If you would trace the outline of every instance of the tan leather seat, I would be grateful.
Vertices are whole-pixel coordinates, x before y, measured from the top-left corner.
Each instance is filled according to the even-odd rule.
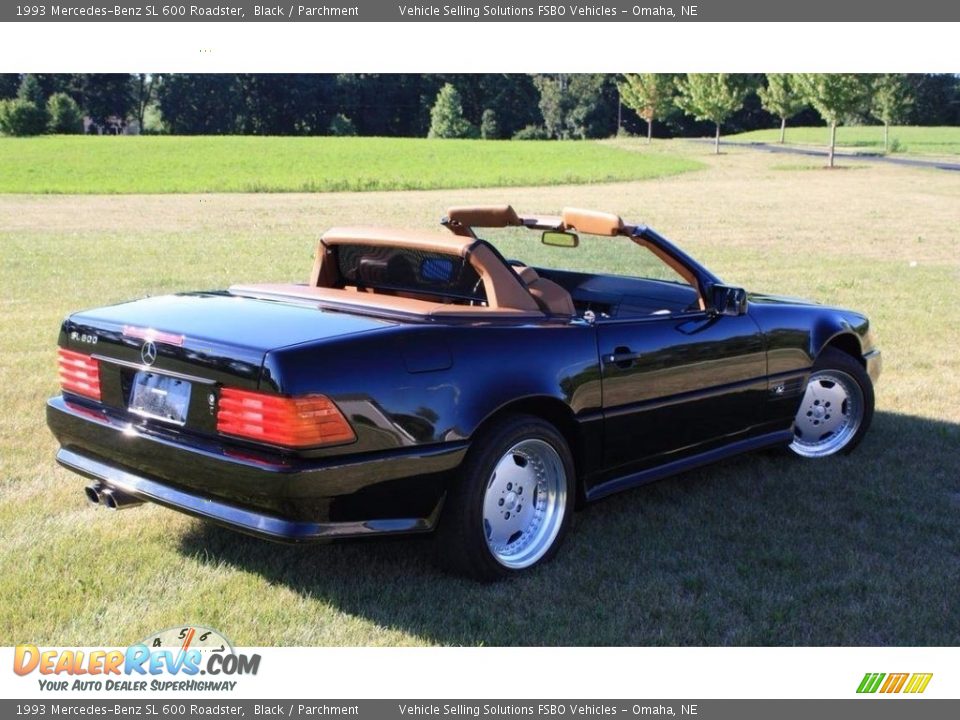
[[[577,313],[570,293],[558,284],[548,279],[539,276],[533,268],[527,266],[516,270],[532,296],[543,311],[549,314],[555,315],[572,316]]]

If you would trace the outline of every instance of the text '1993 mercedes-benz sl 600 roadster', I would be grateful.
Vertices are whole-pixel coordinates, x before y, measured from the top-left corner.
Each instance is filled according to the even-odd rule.
[[[863,314],[802,301],[756,294],[728,285],[654,230],[610,214],[566,208],[559,216],[523,215],[504,207],[452,207],[436,233],[365,227],[333,228],[321,238],[307,284],[259,284],[149,298],[74,314],[64,320],[59,338],[60,394],[47,402],[47,422],[60,444],[58,463],[92,480],[85,492],[93,503],[116,509],[152,502],[264,538],[292,542],[435,530],[439,559],[451,570],[484,580],[528,571],[552,557],[568,529],[574,506],[746,451],[781,445],[802,458],[821,458],[854,449],[870,426],[880,357]],[[574,252],[583,242],[622,242],[663,270],[669,279],[575,272],[510,262],[477,233],[482,228],[514,233]]]

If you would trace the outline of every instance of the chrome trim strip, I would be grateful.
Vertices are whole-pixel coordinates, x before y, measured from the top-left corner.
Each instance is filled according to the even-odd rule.
[[[209,379],[164,369],[151,365],[140,364],[96,354],[90,356],[98,361],[134,369],[138,371],[153,372],[157,374],[169,376],[199,384],[212,385],[217,385],[216,381]]]

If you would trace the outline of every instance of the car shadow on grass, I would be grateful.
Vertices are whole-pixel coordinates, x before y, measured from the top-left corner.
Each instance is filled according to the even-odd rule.
[[[280,546],[199,522],[182,539],[181,551],[203,563],[232,565],[351,615],[431,643],[480,645],[954,645],[960,643],[960,610],[954,600],[960,581],[960,425],[880,411],[865,441],[851,456],[807,462],[779,452],[755,453],[628,492],[596,504],[577,514],[574,527],[557,559],[527,577],[486,586],[443,574],[432,563],[435,542],[428,536],[305,546]]]

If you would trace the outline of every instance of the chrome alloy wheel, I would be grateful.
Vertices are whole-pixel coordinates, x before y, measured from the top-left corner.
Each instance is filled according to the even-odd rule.
[[[790,446],[793,451],[804,457],[815,458],[829,456],[844,448],[856,434],[862,422],[864,411],[863,391],[853,377],[842,371],[831,369],[814,372],[808,381],[804,396],[794,421],[794,439]]]
[[[564,465],[559,454],[549,443],[538,439],[528,439],[515,444],[498,461],[487,483],[483,501],[483,528],[488,548],[497,561],[508,568],[521,569],[532,565],[545,555],[555,541],[562,525],[567,501],[567,479]]]

